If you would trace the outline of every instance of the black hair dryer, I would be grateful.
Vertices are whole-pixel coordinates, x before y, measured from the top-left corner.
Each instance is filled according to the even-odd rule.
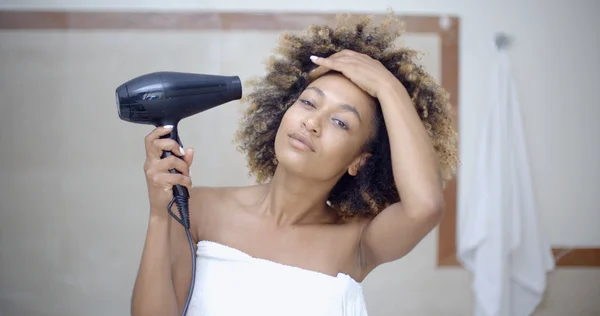
[[[128,122],[158,126],[173,125],[172,133],[162,138],[170,138],[176,141],[183,147],[178,135],[177,124],[183,119],[228,102],[241,99],[242,95],[242,85],[239,76],[226,76],[202,74],[173,72],[154,72],[134,78],[120,85],[116,90],[116,99],[118,114],[121,119]],[[181,207],[187,213],[187,204],[183,208],[179,203],[187,203],[189,193],[186,187],[175,185],[174,190],[174,200],[180,207],[181,224],[189,228],[188,214],[181,213]],[[173,154],[170,152],[163,152],[163,158]],[[178,173],[178,170],[171,170],[171,173]]]

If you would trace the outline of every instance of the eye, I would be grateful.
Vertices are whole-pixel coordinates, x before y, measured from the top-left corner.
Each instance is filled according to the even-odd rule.
[[[311,107],[315,108],[314,104],[307,100],[305,100],[301,99],[300,101],[304,104],[310,107]]]
[[[348,126],[343,122],[339,120],[335,119],[334,118],[334,122],[340,127],[346,130],[348,130]]]

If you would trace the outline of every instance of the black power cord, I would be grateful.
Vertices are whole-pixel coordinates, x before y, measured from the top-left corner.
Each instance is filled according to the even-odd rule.
[[[187,298],[181,315],[185,316],[187,312],[194,289],[196,269],[196,255],[194,250],[194,246],[190,230],[189,211],[189,195],[186,187],[176,186],[174,189],[174,196],[168,206],[168,211],[171,216],[185,228],[186,233],[190,249],[192,260],[192,275]],[[180,218],[177,217],[171,210],[174,203],[177,205],[178,211]]]
[[[167,208],[169,214],[179,223],[185,228],[186,233],[190,249],[192,261],[192,276],[190,282],[188,295],[181,315],[185,316],[187,312],[194,289],[196,269],[196,255],[194,249],[194,245],[190,231],[189,208],[189,192],[187,187],[177,184],[173,186],[173,197]],[[162,139],[167,138],[174,140],[179,144],[180,148],[184,148],[183,147],[178,134],[177,124],[172,124],[173,128],[170,134],[159,137]],[[170,151],[164,151],[160,158],[163,159],[174,154]],[[177,217],[171,210],[174,204],[176,204],[178,209],[179,217]],[[171,169],[168,173],[175,174],[181,174],[181,172],[176,169]]]

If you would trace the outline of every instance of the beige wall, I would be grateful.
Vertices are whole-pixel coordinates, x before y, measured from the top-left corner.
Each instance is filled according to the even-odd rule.
[[[127,315],[130,294],[146,229],[147,205],[142,170],[143,138],[150,128],[118,121],[112,91],[123,81],[144,72],[166,70],[245,75],[260,73],[267,48],[275,43],[275,34],[251,32],[243,35],[214,32],[5,31],[0,33],[0,95],[4,96],[0,110],[0,286],[0,315],[64,316],[69,315]],[[461,18],[461,145],[463,164],[461,178],[470,179],[486,90],[493,32],[500,29],[514,35],[517,42],[511,51],[521,92],[524,120],[543,226],[554,246],[600,246],[597,185],[600,144],[591,138],[600,133],[596,120],[600,115],[593,92],[599,83],[599,67],[592,57],[600,54],[599,39],[592,30],[600,27],[592,13],[600,7],[591,1],[563,5],[556,1],[524,4],[516,1],[493,1],[485,9],[480,1],[407,1],[394,7],[398,13],[457,13]],[[472,304],[469,274],[461,269],[435,267],[437,240],[434,231],[404,260],[380,267],[364,284],[371,315],[469,315]],[[243,160],[230,142],[239,108],[235,102],[189,119],[180,124],[183,143],[199,149],[193,171],[195,184],[234,185],[249,183]],[[561,269],[551,274],[548,296],[536,315],[600,315],[600,272],[596,269]],[[152,10],[183,8],[249,10],[340,10],[381,11],[389,5],[386,1],[322,1],[284,2],[265,0],[248,2],[223,0],[209,2],[155,1]],[[4,5],[62,8],[146,9],[145,1],[2,0]],[[425,62],[439,77],[439,42],[426,36],[411,36],[406,42],[430,53]],[[464,200],[473,184],[465,181],[460,182],[460,198]],[[573,59],[586,66],[571,68]],[[237,59],[241,54],[254,64]],[[596,26],[585,30],[583,22]]]

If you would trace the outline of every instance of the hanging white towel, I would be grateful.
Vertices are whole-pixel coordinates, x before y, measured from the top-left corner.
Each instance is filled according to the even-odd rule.
[[[546,286],[546,273],[554,269],[555,264],[551,249],[541,232],[539,225],[518,99],[514,80],[511,73],[509,56],[504,49],[497,49],[497,63],[493,70],[490,105],[483,123],[475,175],[476,181],[473,185],[474,190],[468,196],[463,211],[464,217],[459,226],[458,243],[458,257],[461,262],[474,276],[472,289],[476,298],[474,312],[475,316],[531,316],[542,299]]]

